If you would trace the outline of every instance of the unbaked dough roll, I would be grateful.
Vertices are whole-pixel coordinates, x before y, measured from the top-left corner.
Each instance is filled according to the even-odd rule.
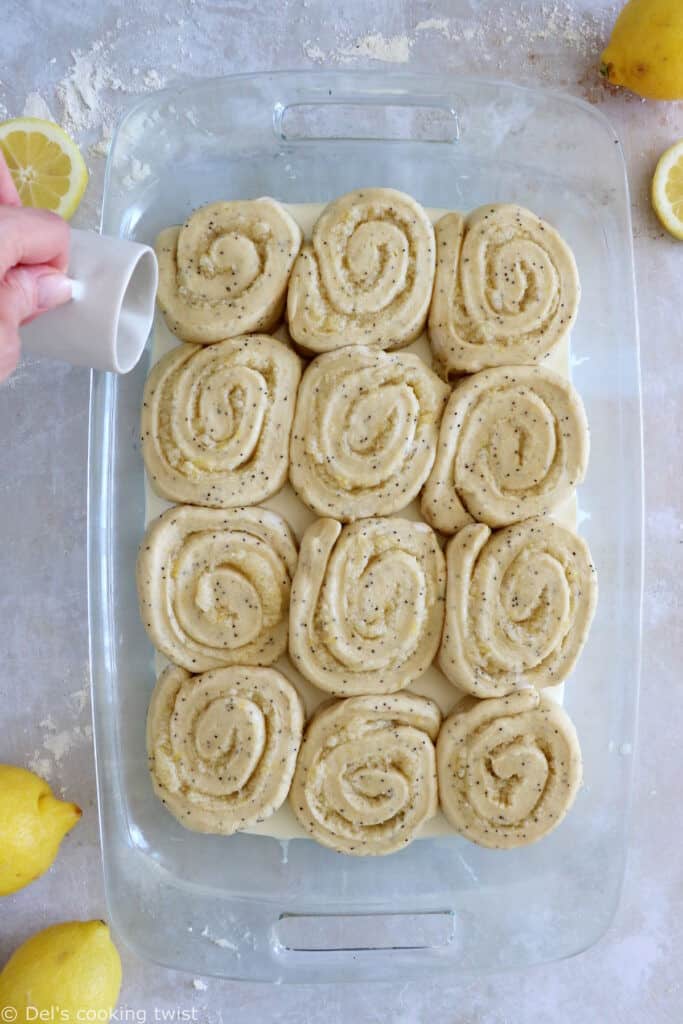
[[[494,526],[500,526],[550,512],[570,497],[584,477],[588,461],[589,435],[583,404],[576,390],[566,378],[544,368],[505,366],[484,371],[467,378],[454,389],[442,419],[435,462],[422,495],[422,513],[429,523],[441,532],[452,533],[473,519]]]
[[[159,267],[158,303],[171,330],[183,340],[205,344],[254,331],[270,331],[282,317],[288,280],[303,237],[298,225],[282,206],[270,197],[246,201],[213,202],[196,210],[181,227],[170,227],[160,233],[155,243]]]
[[[148,475],[155,491],[169,500],[213,507],[225,507],[256,504],[278,491],[287,479],[290,435],[301,368],[299,357],[284,344],[268,336],[252,335],[227,340],[211,346],[200,347],[187,344],[176,347],[155,364],[145,385],[142,415],[142,450]]]
[[[310,352],[323,352],[350,344],[372,345],[384,349],[401,347],[418,337],[425,325],[434,283],[435,255],[434,229],[424,209],[412,197],[393,189],[371,188],[352,192],[333,201],[325,208],[314,226],[311,243],[305,243],[293,269],[288,293],[287,312],[291,336],[301,346]]]
[[[161,673],[152,696],[147,719],[147,745],[149,768],[157,797],[184,827],[195,831],[228,835],[268,818],[282,805],[288,793],[302,737],[304,715],[301,700],[289,680],[273,669],[242,666],[227,667],[193,677],[184,670],[173,666]]]
[[[580,297],[579,277],[573,254],[556,230],[529,210],[512,204],[490,204],[476,209],[466,217],[454,211],[437,221],[436,234],[438,256],[434,292],[429,319],[429,335],[436,360],[445,375],[450,376],[505,364],[529,364],[543,359],[567,334],[575,321]]]
[[[362,520],[344,527],[332,519],[318,519],[305,532],[291,592],[289,642],[290,656],[301,673],[321,689],[337,695],[389,693],[403,688],[427,670],[436,655],[442,631],[446,582],[445,561],[434,532],[425,524],[396,518]]]
[[[443,723],[437,742],[437,759],[440,805],[450,825],[468,839],[485,847],[507,849],[525,845],[540,839],[558,825],[572,805],[582,780],[582,757],[575,729],[567,713],[555,702],[531,688],[503,698],[477,701],[467,697]]]
[[[300,752],[290,794],[290,804],[299,822],[316,841],[340,852],[357,855],[375,855],[392,853],[408,844],[437,808],[437,787],[434,743],[440,730],[441,714],[436,704],[425,698],[404,692],[392,695],[353,697],[329,705],[318,711],[308,725]]]
[[[290,480],[299,497],[317,514],[346,521],[371,516],[391,514],[405,508],[418,493],[433,465],[441,415],[449,393],[448,387],[413,353],[386,353],[363,346],[351,346],[315,358],[304,373],[299,390],[290,450]]]
[[[597,602],[597,580],[589,549],[582,538],[549,518],[537,517],[495,532],[481,524],[466,526],[447,545],[447,588],[445,622],[438,662],[451,683],[479,698],[503,696],[525,686],[546,687],[560,683],[571,673],[587,638]]]
[[[152,522],[139,548],[137,576],[141,618],[153,645],[174,663],[196,672],[227,665],[270,665],[286,648],[290,590],[297,559],[296,541],[288,525],[280,516],[262,507],[216,510],[187,506],[175,506]]]

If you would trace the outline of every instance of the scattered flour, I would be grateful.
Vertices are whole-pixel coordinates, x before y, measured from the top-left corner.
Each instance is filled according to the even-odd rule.
[[[43,737],[43,749],[49,753],[57,764],[76,746],[92,739],[92,729],[90,725],[82,726],[76,726],[70,730],[63,730]]]
[[[350,46],[339,49],[338,53],[341,60],[352,59],[356,57],[365,57],[379,61],[393,63],[404,63],[410,60],[412,41],[407,35],[386,37],[378,31],[359,38]]]
[[[568,0],[537,4],[501,1],[495,8],[485,12],[477,19],[463,18],[433,17],[419,21],[415,26],[415,33],[436,32],[449,39],[474,42],[491,56],[493,52],[500,53],[501,45],[516,44],[519,48],[529,50],[537,42],[554,43],[583,57],[596,55],[605,42],[616,15],[618,5],[612,4],[595,13],[578,10],[576,2]]]
[[[208,991],[208,986],[206,982],[200,978],[195,978],[193,981],[193,986],[195,990],[202,991]]]
[[[334,49],[325,51],[316,40],[308,39],[302,43],[303,54],[310,60],[320,64],[331,64],[348,63],[358,58],[362,58],[389,63],[405,63],[409,61],[411,50],[414,40],[406,35],[386,36],[379,32],[374,32],[350,40],[345,28],[337,28],[338,43]]]
[[[79,715],[84,712],[90,701],[90,681],[87,677],[84,685],[81,689],[71,692],[68,698],[74,709],[74,713]]]
[[[436,45],[436,37],[467,47],[470,58],[475,53],[481,66],[494,62],[505,77],[512,68],[545,84],[568,86],[572,80],[558,75],[558,55],[573,53],[575,82],[591,101],[603,97],[607,88],[595,73],[596,57],[605,41],[615,17],[616,2],[594,13],[577,7],[576,0],[549,0],[540,4],[526,0],[500,0],[496,5],[475,5],[478,11],[467,17],[450,16],[437,9],[433,15],[416,20],[407,33],[389,35],[377,30],[353,38],[345,21],[340,18],[325,26],[325,36],[304,39],[302,51],[309,62],[325,65],[349,64],[357,59],[390,64],[404,64],[410,61],[414,46]],[[116,93],[141,93],[158,90],[167,82],[164,72],[153,67],[132,66],[118,55],[122,29],[127,22],[119,17],[115,29],[106,31],[85,50],[73,50],[67,71],[55,88],[60,123],[95,159],[108,155],[112,129],[120,113]],[[189,46],[197,25],[193,17],[178,18],[166,13],[165,22],[177,26],[172,52],[165,43],[156,53],[167,74],[174,69],[187,74],[186,60],[193,55]],[[25,115],[51,118],[52,98],[33,91],[25,98]],[[203,69],[206,74],[220,73],[220,66],[212,64]],[[0,120],[8,116],[6,105],[0,101]],[[127,182],[135,184],[139,180],[132,171]],[[177,64],[171,63],[172,56],[181,58]]]
[[[74,134],[99,126],[102,122],[104,110],[104,90],[121,86],[120,80],[115,76],[107,63],[107,48],[102,40],[97,40],[88,52],[72,51],[72,66],[58,85],[56,92],[62,108],[62,124]]]
[[[143,83],[146,88],[151,91],[155,91],[160,89],[165,85],[164,80],[156,69],[149,69],[145,74],[143,78]]]
[[[238,946],[234,943],[229,941],[228,939],[215,936],[210,933],[208,926],[206,926],[200,935],[217,946],[223,949],[229,949],[236,952],[238,951]]]
[[[64,730],[56,733],[44,736],[43,741],[43,747],[53,758],[56,764],[59,764],[65,755],[70,752],[75,742],[75,731]]]
[[[26,97],[22,112],[22,116],[27,117],[34,117],[49,121],[55,121],[46,100],[37,92],[30,92]]]
[[[421,39],[427,32],[458,43],[460,55],[467,47],[465,63],[475,55],[478,65],[494,64],[503,77],[510,77],[514,80],[521,76],[540,84],[578,89],[589,102],[599,102],[610,90],[597,73],[598,57],[608,38],[620,5],[613,2],[596,11],[587,10],[575,0],[535,3],[516,0],[500,0],[494,5],[484,5],[476,17],[429,17],[416,22],[411,34],[418,45],[425,46]]]
[[[422,20],[415,25],[415,33],[432,32],[439,33],[447,38],[452,38],[450,22],[448,18],[442,18],[433,17]]]
[[[320,46],[315,43],[311,40],[305,40],[303,43],[303,50],[305,55],[308,59],[317,63],[325,63],[328,55],[322,50]]]
[[[145,92],[158,90],[165,83],[162,75],[154,68],[146,69],[142,77],[132,81],[139,69],[127,74],[118,71],[115,66],[113,49],[115,38],[110,32],[104,38],[95,40],[87,52],[72,51],[69,70],[56,87],[56,95],[61,107],[61,122],[67,131],[76,136],[95,130],[100,132],[100,139],[91,145],[89,151],[92,156],[106,156],[111,142],[112,126],[118,116],[113,94],[117,92]]]
[[[578,85],[594,100],[603,95],[606,87],[594,72],[596,59],[607,39],[616,14],[615,3],[596,12],[581,10],[569,0],[541,3],[501,0],[496,4],[483,8],[477,16],[463,17],[433,16],[417,20],[408,34],[389,36],[377,31],[352,39],[343,23],[334,24],[335,43],[328,49],[322,45],[320,37],[306,39],[301,46],[307,59],[318,64],[345,64],[359,58],[391,63],[405,63],[411,60],[413,45],[424,46],[427,33],[468,48],[469,55],[476,53],[479,64],[484,65],[496,61],[499,69],[509,73],[510,67],[547,84],[570,84],[558,80],[558,54],[572,55]]]
[[[122,183],[124,188],[129,189],[142,182],[151,175],[151,168],[148,163],[144,163],[137,158],[133,157],[130,162],[130,170],[128,174],[124,176]]]
[[[79,721],[85,713],[89,703],[90,693],[90,682],[89,669],[86,664],[83,675],[83,686],[66,697],[68,716],[66,723],[57,711],[49,713],[38,723],[43,732],[41,748],[35,750],[28,761],[28,768],[44,778],[51,779],[65,757],[75,748],[91,742],[92,738],[92,725],[88,722],[83,724]]]
[[[100,139],[89,147],[89,151],[92,156],[101,157],[106,157],[108,155],[112,139],[113,129],[111,125],[107,124],[103,124]]]
[[[27,765],[30,770],[45,780],[50,781],[52,777],[54,765],[48,758],[44,758],[40,756],[40,751],[36,750],[28,760]]]

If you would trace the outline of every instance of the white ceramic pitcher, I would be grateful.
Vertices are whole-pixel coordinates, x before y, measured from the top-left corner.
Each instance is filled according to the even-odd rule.
[[[155,252],[148,246],[83,230],[72,229],[68,273],[72,283],[72,297],[69,302],[38,317],[20,329],[22,343],[27,351],[99,370],[127,373],[136,365],[142,353],[153,321],[158,271]]]

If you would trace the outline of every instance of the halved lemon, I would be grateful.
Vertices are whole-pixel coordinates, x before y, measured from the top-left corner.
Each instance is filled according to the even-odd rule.
[[[23,204],[53,211],[68,219],[75,213],[88,183],[88,172],[82,156],[74,141],[56,124],[38,118],[22,117],[0,123],[0,146]]]
[[[665,228],[677,239],[683,240],[683,141],[682,139],[664,152],[657,165],[652,184],[652,203],[659,219]]]

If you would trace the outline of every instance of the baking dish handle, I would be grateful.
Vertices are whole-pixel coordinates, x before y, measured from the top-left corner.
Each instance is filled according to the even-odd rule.
[[[460,105],[454,97],[438,96],[408,96],[401,93],[348,95],[329,90],[325,96],[276,102],[273,108],[273,130],[279,138],[288,143],[337,139],[457,143],[461,136]]]
[[[278,955],[305,953],[343,954],[364,950],[379,952],[389,950],[437,950],[451,944],[455,936],[455,914],[451,911],[421,911],[408,913],[320,914],[280,914],[272,929],[273,945]]]

